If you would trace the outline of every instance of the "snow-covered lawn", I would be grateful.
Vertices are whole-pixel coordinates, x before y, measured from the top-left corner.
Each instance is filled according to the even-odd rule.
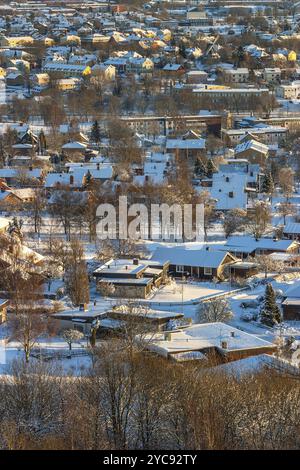
[[[206,298],[217,294],[221,294],[230,291],[231,288],[229,284],[224,283],[222,284],[218,284],[206,282],[200,282],[196,283],[186,282],[188,283],[177,281],[179,282],[174,283],[164,286],[155,292],[149,300],[152,303],[170,303],[176,304],[184,302],[184,303],[196,301],[200,301]]]
[[[84,374],[91,365],[91,359],[89,355],[82,355],[69,358],[65,357],[62,359],[54,359],[50,361],[50,365],[55,365],[62,375],[68,375],[72,376]],[[0,375],[9,374],[12,362],[16,360],[24,359],[24,353],[20,344],[16,341],[6,342],[3,338],[0,341]],[[39,340],[34,348],[41,351],[41,353],[45,350],[53,352],[63,352],[68,353],[68,345],[63,339],[56,337],[51,338],[44,338]],[[78,343],[75,343],[71,346],[73,351],[86,349],[86,342],[84,339]],[[32,363],[39,361],[40,359],[31,356],[30,361]],[[0,330],[3,329],[1,325]]]

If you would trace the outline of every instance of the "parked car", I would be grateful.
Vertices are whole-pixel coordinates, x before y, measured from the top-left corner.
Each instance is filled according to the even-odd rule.
[[[245,308],[257,308],[259,305],[259,301],[256,299],[250,299],[248,300],[244,300],[240,305],[240,307]]]

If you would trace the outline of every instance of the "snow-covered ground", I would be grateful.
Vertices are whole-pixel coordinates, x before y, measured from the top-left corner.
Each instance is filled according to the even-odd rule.
[[[71,358],[65,357],[62,359],[53,359],[50,363],[56,365],[61,374],[71,376],[83,375],[91,365],[91,359],[89,355],[73,356]],[[3,338],[0,341],[0,375],[9,374],[13,361],[23,359],[24,361],[24,353],[20,344],[16,341],[6,342]],[[61,352],[68,353],[68,344],[60,338],[54,337],[52,338],[42,339],[38,341],[35,347],[36,350],[40,350],[41,354],[46,350],[55,354]],[[86,350],[86,341],[83,340],[79,343],[73,343],[72,348],[73,352]],[[36,362],[41,360],[35,357],[31,357],[30,362]],[[0,327],[0,334],[3,329],[3,324]]]

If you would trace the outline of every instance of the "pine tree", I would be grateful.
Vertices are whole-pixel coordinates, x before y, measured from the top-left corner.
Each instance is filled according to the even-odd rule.
[[[281,313],[279,308],[276,303],[276,298],[274,290],[271,284],[269,282],[266,287],[264,300],[264,304],[262,308],[260,313],[261,323],[271,327],[281,322]]]
[[[262,184],[261,192],[267,194],[272,194],[274,191],[274,184],[272,176],[270,172],[266,173],[268,174],[265,174],[263,179]]]
[[[207,173],[207,168],[205,164],[202,160],[203,159],[198,158],[197,159],[195,162],[195,175],[201,178],[202,177],[206,177]]]
[[[100,141],[100,131],[99,124],[97,120],[95,120],[92,126],[91,133],[91,137],[94,142],[99,143]]]
[[[206,174],[208,178],[212,178],[213,172],[214,174],[217,170],[215,165],[211,159],[209,159],[207,163],[207,172]]]

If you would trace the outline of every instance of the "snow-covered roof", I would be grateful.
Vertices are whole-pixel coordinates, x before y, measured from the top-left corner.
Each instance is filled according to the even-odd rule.
[[[175,331],[171,331],[169,335],[169,339],[165,339],[165,334],[158,334],[154,336],[153,341],[148,347],[164,355],[180,353],[187,351],[200,351],[209,348],[216,348],[222,352],[236,351],[243,350],[267,348],[274,346],[273,344],[258,337],[240,330],[224,323],[220,322],[214,322],[216,323],[195,324],[186,328]]]
[[[224,173],[226,174],[218,173],[213,174],[213,180],[211,190],[210,190],[212,198],[217,200],[216,207],[219,210],[227,210],[239,207],[240,208],[245,208],[247,204],[247,195],[245,191],[247,184],[248,179],[246,174],[242,173],[228,173]]]
[[[62,148],[63,149],[81,150],[85,150],[87,146],[86,144],[76,141],[72,141],[74,142],[69,142],[63,145]]]
[[[73,187],[81,187],[82,185],[82,175],[78,175],[66,173],[48,173],[46,177],[45,184],[44,183],[45,188],[50,188],[54,187],[58,185],[67,186],[69,185]],[[70,177],[73,176],[73,179]]]
[[[223,251],[208,251],[205,249],[194,249],[193,247],[185,246],[176,246],[172,247],[158,247],[153,254],[151,259],[162,262],[163,261],[169,261],[173,265],[179,265],[195,267],[206,267],[217,268],[222,262],[226,255]]]
[[[237,145],[235,149],[235,154],[238,154],[243,152],[247,150],[252,150],[263,153],[263,154],[267,155],[269,150],[268,146],[252,139],[251,140],[245,141]]]
[[[254,237],[245,235],[246,236],[233,236],[229,237],[224,247],[226,249],[229,251],[235,250],[236,251],[246,251],[250,253],[257,249],[268,250],[281,251],[285,252],[294,242],[291,240],[276,240],[272,238],[261,238],[257,240]]]
[[[166,148],[169,149],[204,149],[205,147],[205,139],[200,138],[198,139],[167,139],[166,144]]]
[[[292,234],[300,234],[300,223],[290,222],[290,223],[285,224],[283,232],[285,233]]]
[[[19,176],[24,174],[30,178],[40,178],[42,173],[42,170],[38,168],[35,168],[31,170],[16,168],[1,168],[0,171],[0,178],[15,178]]]

